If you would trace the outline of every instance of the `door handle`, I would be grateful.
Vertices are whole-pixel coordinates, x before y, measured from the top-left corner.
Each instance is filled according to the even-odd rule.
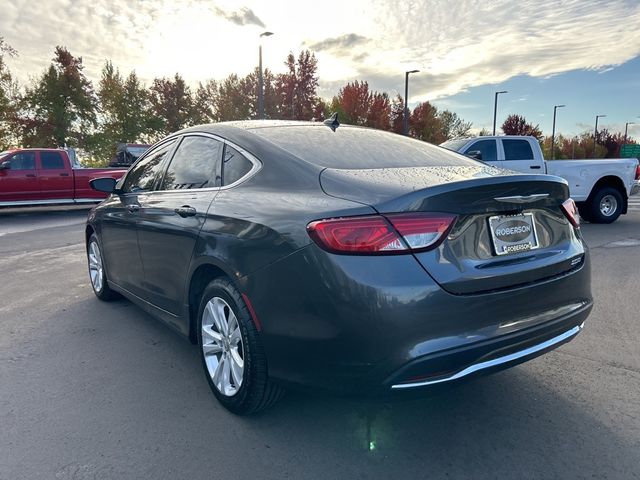
[[[130,204],[125,208],[131,213],[135,213],[139,211],[140,210],[140,206],[136,204]]]
[[[59,176],[66,177],[70,176],[69,175],[68,173],[60,173]]]
[[[35,174],[26,174],[26,177],[33,178],[37,177],[36,176]]]
[[[541,169],[541,166],[537,165],[535,166],[530,166],[530,169]]]
[[[178,215],[184,218],[189,217],[195,216],[197,213],[196,209],[190,206],[186,205],[173,210],[178,214]]]

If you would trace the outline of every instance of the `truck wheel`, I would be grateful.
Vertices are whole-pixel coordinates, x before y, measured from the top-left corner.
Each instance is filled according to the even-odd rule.
[[[592,222],[590,209],[588,204],[584,202],[578,202],[577,205],[580,216],[584,221]]]
[[[624,201],[622,194],[616,188],[606,187],[596,191],[591,200],[589,206],[589,215],[592,223],[612,223],[619,217],[623,209]]]

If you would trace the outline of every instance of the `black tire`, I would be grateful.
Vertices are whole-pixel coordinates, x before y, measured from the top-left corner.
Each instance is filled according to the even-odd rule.
[[[614,222],[620,215],[622,213],[624,202],[623,196],[618,189],[611,187],[604,187],[592,194],[588,204],[589,210],[588,214],[592,223],[597,223],[608,224]],[[606,212],[606,208],[601,208],[601,202],[607,202],[611,205],[614,205],[610,212]]]
[[[577,203],[578,210],[581,218],[585,221],[591,222],[590,208],[589,207],[585,202],[579,202],[581,203]]]
[[[272,381],[268,375],[267,360],[260,336],[241,295],[232,283],[227,278],[218,278],[211,282],[204,291],[200,303],[197,320],[197,335],[201,361],[207,381],[212,391],[220,403],[231,412],[238,415],[252,414],[270,407],[280,399],[284,392],[283,388]],[[204,311],[209,301],[215,298],[221,298],[233,312],[238,322],[242,340],[241,346],[244,365],[241,384],[232,395],[226,395],[216,386],[207,366],[203,349],[203,325]]]
[[[111,301],[121,297],[118,293],[114,291],[109,287],[107,279],[106,270],[104,267],[102,251],[100,244],[96,235],[92,233],[87,244],[87,257],[90,282],[95,295],[102,301]],[[92,261],[91,256],[92,252],[92,248],[96,248],[99,254],[99,261],[101,268],[96,273],[100,278],[100,282],[96,283],[92,274]]]

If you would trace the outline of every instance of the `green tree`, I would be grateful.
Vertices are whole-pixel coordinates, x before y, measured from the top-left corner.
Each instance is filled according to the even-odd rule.
[[[5,62],[5,56],[9,57],[13,57],[17,56],[17,51],[7,44],[1,36],[0,39],[0,151],[12,145],[16,142],[15,133],[15,121],[20,98],[18,85]]]
[[[450,139],[466,137],[470,136],[470,131],[472,127],[472,122],[466,122],[455,113],[448,110],[439,112],[438,117],[442,126],[442,132],[447,140]]]
[[[117,143],[145,143],[155,140],[158,132],[162,127],[162,123],[152,112],[149,92],[138,78],[135,72],[131,72],[125,79],[110,61],[106,61],[98,89],[98,96],[100,103],[100,129],[88,141],[93,154],[103,163],[106,163],[115,155]]]
[[[193,102],[190,89],[180,75],[176,73],[173,79],[164,78],[160,79],[156,78],[153,83],[150,89],[150,99],[153,112],[161,122],[161,131],[166,134],[172,133],[192,124]]]
[[[246,120],[254,117],[255,115],[257,100],[257,86],[255,89],[253,82],[246,77],[241,79],[235,74],[231,74],[218,85],[218,93],[213,105],[219,121]]]
[[[24,109],[21,119],[23,142],[24,146],[53,147],[61,147],[68,144],[82,147],[87,132],[96,126],[97,99],[91,83],[83,73],[82,58],[73,56],[65,47],[58,46],[55,50],[55,56],[51,65],[31,87],[26,89],[22,105]]]
[[[199,83],[198,87],[195,93],[193,101],[193,124],[204,124],[218,121],[219,119],[218,113],[216,109],[216,101],[218,94],[218,84],[213,80],[209,80],[205,83]]]

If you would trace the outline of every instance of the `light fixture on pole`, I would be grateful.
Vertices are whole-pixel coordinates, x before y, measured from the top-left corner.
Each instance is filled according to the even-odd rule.
[[[597,142],[597,135],[598,123],[598,119],[601,118],[606,117],[606,115],[596,115],[595,119],[594,138],[594,159],[596,158]]]
[[[405,71],[405,97],[404,101],[403,124],[403,133],[406,137],[408,134],[408,118],[409,114],[408,105],[408,81],[410,73],[417,73],[420,71],[418,70]]]
[[[628,127],[630,125],[635,125],[639,123],[637,122],[628,122],[626,123],[625,124],[625,129],[623,145],[625,145],[627,141]],[[637,117],[640,118],[640,116]]]
[[[562,108],[566,106],[566,105],[562,104],[564,105],[555,105],[554,107],[553,120],[553,124],[551,142],[552,159],[555,160],[555,138],[556,116],[556,112],[557,108]]]
[[[492,135],[495,136],[496,134],[496,125],[497,111],[497,107],[498,95],[501,94],[508,93],[508,91],[497,91],[499,92],[495,92],[494,105],[493,126],[493,131]]]
[[[259,61],[258,84],[258,119],[264,119],[264,91],[263,78],[262,55],[262,37],[267,37],[273,35],[273,32],[266,31],[260,34],[259,55]]]

